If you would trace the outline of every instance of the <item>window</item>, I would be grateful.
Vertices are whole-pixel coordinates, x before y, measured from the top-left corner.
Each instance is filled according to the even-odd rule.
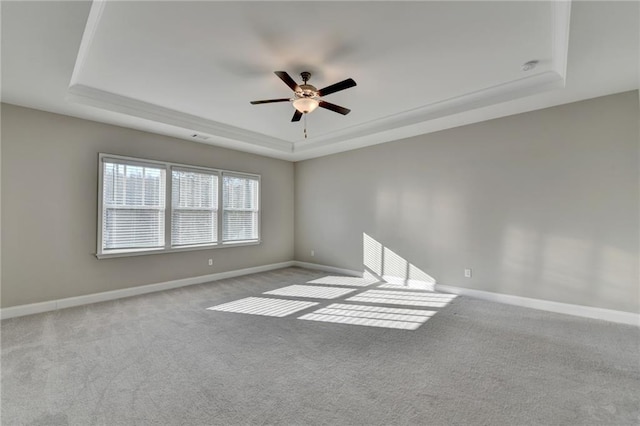
[[[123,164],[112,161],[104,161],[103,166],[102,250],[131,250],[163,247],[165,243],[165,169],[150,165],[136,164]]]
[[[172,169],[172,220],[171,224],[172,234],[172,246],[176,247],[189,245],[210,244],[218,241],[218,223],[217,219],[218,201],[218,176],[214,174],[196,171]]]
[[[97,257],[105,257],[188,250],[243,244],[256,244],[260,242],[260,201],[259,196],[260,176],[170,163],[100,154],[100,177],[98,244]]]
[[[258,182],[257,178],[236,176],[225,173],[223,177],[224,210],[223,217],[223,240],[227,242],[253,240],[258,239]]]

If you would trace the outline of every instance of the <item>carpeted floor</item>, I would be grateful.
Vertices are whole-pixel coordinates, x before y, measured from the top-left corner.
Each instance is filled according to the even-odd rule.
[[[266,295],[262,293],[293,285],[321,286],[306,282],[328,275],[317,271],[291,268],[114,301],[2,321],[2,425],[235,425],[272,424],[295,425],[393,425],[397,424],[460,425],[636,425],[640,423],[640,329],[460,297],[450,300],[428,296],[394,296],[406,291],[346,281],[338,285],[323,284],[328,288],[354,290],[347,293],[291,288]],[[255,310],[280,317],[228,312],[234,310]],[[313,306],[283,302],[262,299],[316,302]],[[416,330],[388,328],[407,325]],[[338,317],[355,324],[336,323]],[[229,304],[250,297],[256,299]]]

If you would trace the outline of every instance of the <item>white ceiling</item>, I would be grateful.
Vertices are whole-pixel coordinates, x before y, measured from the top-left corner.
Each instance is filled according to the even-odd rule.
[[[638,88],[639,2],[360,2],[123,2],[2,2],[2,101],[191,140],[194,132],[208,139],[198,141],[294,161],[559,104]],[[311,83],[319,88],[352,77],[359,86],[327,96],[326,100],[352,109],[347,117],[320,108],[307,117],[309,139],[303,139],[303,122],[290,123],[294,109],[287,103],[250,106],[249,100],[291,97],[291,90],[272,73],[277,70],[288,71],[297,82],[301,71],[312,71]],[[523,73],[521,65],[532,58],[540,62],[536,69]]]

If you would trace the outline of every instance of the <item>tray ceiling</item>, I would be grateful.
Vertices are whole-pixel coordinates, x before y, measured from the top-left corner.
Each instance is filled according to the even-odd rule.
[[[16,54],[11,38],[21,30],[5,20],[7,13],[28,18],[69,20],[66,34],[56,34],[60,43],[76,40],[74,61],[69,64],[69,48],[63,50],[67,80],[64,97],[71,109],[85,108],[89,118],[286,159],[296,160],[405,137],[492,117],[477,112],[494,110],[494,117],[520,111],[504,106],[535,95],[564,90],[567,82],[571,2],[198,2],[113,2],[37,5],[57,11],[51,15],[32,7],[3,6],[3,60],[7,36],[9,54]],[[310,83],[320,88],[350,77],[357,81],[357,87],[327,96],[326,100],[353,110],[347,117],[320,108],[307,116],[308,139],[303,139],[303,122],[290,123],[294,108],[288,103],[252,106],[248,101],[292,96],[290,90],[272,72],[283,69],[298,81],[300,71],[313,73]],[[5,90],[6,81],[3,74],[3,98],[20,96],[17,90]],[[539,60],[537,68],[523,72],[521,65],[530,60]],[[633,42],[623,42],[623,49],[632,48]],[[8,66],[9,78],[16,70]],[[49,22],[42,25],[52,31]],[[62,16],[65,8],[71,15]]]

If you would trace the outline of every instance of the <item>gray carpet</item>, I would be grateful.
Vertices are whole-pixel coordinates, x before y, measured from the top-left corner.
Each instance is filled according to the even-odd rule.
[[[240,425],[267,424],[302,425],[393,425],[397,424],[462,425],[638,425],[640,404],[639,328],[624,326],[459,297],[443,307],[384,305],[389,308],[426,309],[437,312],[414,331],[297,319],[333,303],[354,303],[345,300],[376,286],[355,288],[356,292],[329,300],[265,295],[261,293],[328,275],[315,271],[291,268],[104,303],[2,321],[2,425],[74,425]],[[311,300],[319,304],[281,318],[207,310],[211,307],[249,297],[269,297],[291,300]]]

